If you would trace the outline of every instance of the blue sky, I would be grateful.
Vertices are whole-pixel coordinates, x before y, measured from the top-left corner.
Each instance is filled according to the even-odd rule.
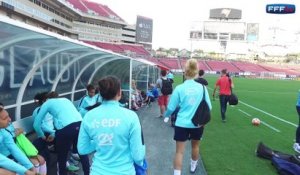
[[[196,21],[204,21],[208,19],[209,15],[209,10],[213,8],[236,8],[242,10],[242,21],[247,22],[256,22],[260,23],[260,38],[263,40],[268,40],[273,32],[268,29],[271,27],[277,27],[281,28],[285,36],[281,38],[285,38],[292,39],[293,35],[292,34],[296,31],[300,31],[300,14],[297,7],[300,7],[300,0],[188,0],[184,1],[180,0],[89,0],[91,1],[95,1],[108,6],[120,16],[129,24],[134,24],[136,20],[137,15],[148,17],[153,19],[153,45],[154,49],[161,47],[169,48],[173,47],[178,48],[190,48],[189,34],[192,24]],[[265,13],[266,4],[272,4],[274,3],[287,3],[296,5],[296,14],[281,15],[267,14]]]

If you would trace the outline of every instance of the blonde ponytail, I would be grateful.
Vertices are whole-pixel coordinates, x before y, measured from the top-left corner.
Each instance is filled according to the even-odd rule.
[[[191,59],[187,60],[187,61],[185,65],[185,75],[186,79],[193,79],[197,77],[198,71],[198,63],[196,59]]]

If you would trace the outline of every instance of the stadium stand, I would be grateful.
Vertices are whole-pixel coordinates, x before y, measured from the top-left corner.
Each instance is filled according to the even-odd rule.
[[[159,62],[163,64],[164,65],[165,65],[171,69],[181,69],[180,65],[178,65],[178,63],[177,59],[171,58],[161,58],[163,59],[159,59]]]
[[[128,52],[134,53],[138,58],[138,56],[145,57],[149,57],[150,55],[150,53],[146,50],[145,50],[143,46],[134,45],[124,44],[118,44],[108,43],[100,42],[86,41],[82,41],[88,44],[90,44],[98,47],[104,49],[109,50],[116,53],[122,54],[126,54]]]
[[[67,0],[68,2],[72,4],[74,8],[80,10],[82,12],[87,13],[88,10],[84,4],[79,0]]]
[[[217,72],[225,68],[230,72],[233,73],[238,73],[247,72],[255,74],[266,73],[266,72],[273,73],[277,73],[289,75],[296,75],[294,76],[300,75],[300,71],[298,71],[297,67],[293,68],[293,69],[289,67],[278,68],[278,65],[272,65],[256,64],[248,62],[234,61],[227,61],[207,60],[198,60],[198,65],[199,69],[202,69],[206,71],[213,71]],[[174,70],[181,69],[181,65],[185,65],[186,59],[184,58],[161,58],[157,59],[152,57],[153,58],[148,58],[146,59],[156,64],[162,64],[172,70]]]
[[[256,64],[244,62],[230,62],[237,67],[243,72],[247,72],[258,73],[268,71],[268,70]]]
[[[91,14],[95,13],[95,15],[99,15],[100,16],[117,20],[124,21],[121,17],[117,15],[114,11],[109,8],[108,6],[100,4],[100,3],[93,2],[86,0],[67,0],[68,2],[72,4],[74,8],[79,10],[84,13]]]
[[[111,15],[115,15],[113,16],[118,17],[121,21],[125,21],[113,11],[108,7],[109,6],[104,5],[101,7],[103,8]]]
[[[275,72],[284,73],[290,75],[300,75],[298,74],[300,73],[295,71],[282,68],[277,68],[269,66],[263,65],[260,66],[263,67],[270,72]]]
[[[211,70],[208,66],[205,61],[200,60],[199,59],[198,64],[199,69],[201,69],[205,71],[211,71]]]
[[[225,61],[221,61],[211,60],[213,61],[208,61],[206,62],[212,70],[216,71],[220,71],[225,68],[226,68],[228,72],[240,72],[240,70],[234,66],[229,62]]]
[[[105,17],[109,17],[110,14],[105,10],[103,9],[101,4],[88,1],[84,1],[84,0],[82,1],[89,10],[93,10],[95,12],[99,15]]]

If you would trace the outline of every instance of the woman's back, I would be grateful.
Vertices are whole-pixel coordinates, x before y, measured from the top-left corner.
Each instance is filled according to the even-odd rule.
[[[86,133],[90,139],[94,141],[93,148],[88,148],[96,151],[93,161],[92,169],[94,174],[103,174],[107,175],[114,174],[121,174],[123,173],[127,175],[135,174],[135,170],[133,164],[135,162],[139,164],[143,161],[145,154],[145,148],[141,139],[141,128],[138,117],[133,111],[120,107],[118,101],[104,101],[102,105],[88,112],[83,121],[82,126],[85,131],[85,134],[80,133],[79,139],[84,139]],[[81,143],[85,145],[78,144],[79,151],[85,148],[86,144],[83,142]]]
[[[175,110],[177,106],[178,103],[180,108],[180,109],[178,113],[177,118],[175,125],[177,126],[191,128],[195,128],[194,124],[191,121],[192,118],[196,111],[199,104],[203,97],[203,91],[204,89],[205,91],[205,97],[206,101],[210,107],[211,109],[211,105],[208,92],[207,91],[205,86],[203,90],[203,88],[203,86],[192,79],[188,80],[184,80],[186,81],[182,84],[176,87],[171,97],[168,107],[168,113]],[[166,114],[168,116],[172,114]]]

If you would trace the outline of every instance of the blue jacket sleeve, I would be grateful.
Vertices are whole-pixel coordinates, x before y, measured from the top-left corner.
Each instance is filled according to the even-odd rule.
[[[94,147],[92,139],[88,134],[88,132],[86,128],[85,121],[83,121],[80,128],[78,140],[77,147],[79,154],[84,155],[92,153],[94,150],[95,152],[95,145]]]
[[[179,93],[177,88],[176,87],[172,94],[170,100],[168,104],[167,109],[164,115],[166,117],[170,117],[173,112],[174,112],[176,108],[179,104]]]
[[[42,129],[44,132],[48,132],[49,133],[53,136],[55,136],[55,132],[56,132],[53,125],[53,118],[51,114],[49,113],[47,113],[45,118],[42,123],[43,123],[42,125]],[[52,121],[50,124],[49,120]]]
[[[132,124],[130,130],[130,138],[129,143],[131,154],[135,163],[138,165],[142,166],[143,165],[143,161],[145,157],[145,148],[143,136],[141,127],[139,119],[137,115],[135,116],[132,122]]]
[[[42,129],[42,123],[47,113],[48,113],[47,108],[47,102],[45,102],[41,107],[39,112],[38,113],[35,117],[33,126],[35,131],[36,131],[38,137],[45,137],[44,133]]]
[[[17,163],[12,160],[1,154],[0,155],[0,167],[10,171],[15,172],[21,175],[26,174],[24,173],[28,170],[26,168]]]
[[[89,111],[85,109],[88,105],[88,103],[86,101],[88,96],[85,96],[85,98],[84,96],[82,100],[81,98],[81,101],[78,107],[78,111],[79,111],[82,117],[84,117],[84,115]]]
[[[5,139],[3,140],[5,145],[6,145],[9,150],[11,154],[14,158],[16,160],[27,169],[29,169],[33,167],[33,165],[23,152],[17,146],[14,141],[11,135],[7,132],[6,132],[4,136]]]

